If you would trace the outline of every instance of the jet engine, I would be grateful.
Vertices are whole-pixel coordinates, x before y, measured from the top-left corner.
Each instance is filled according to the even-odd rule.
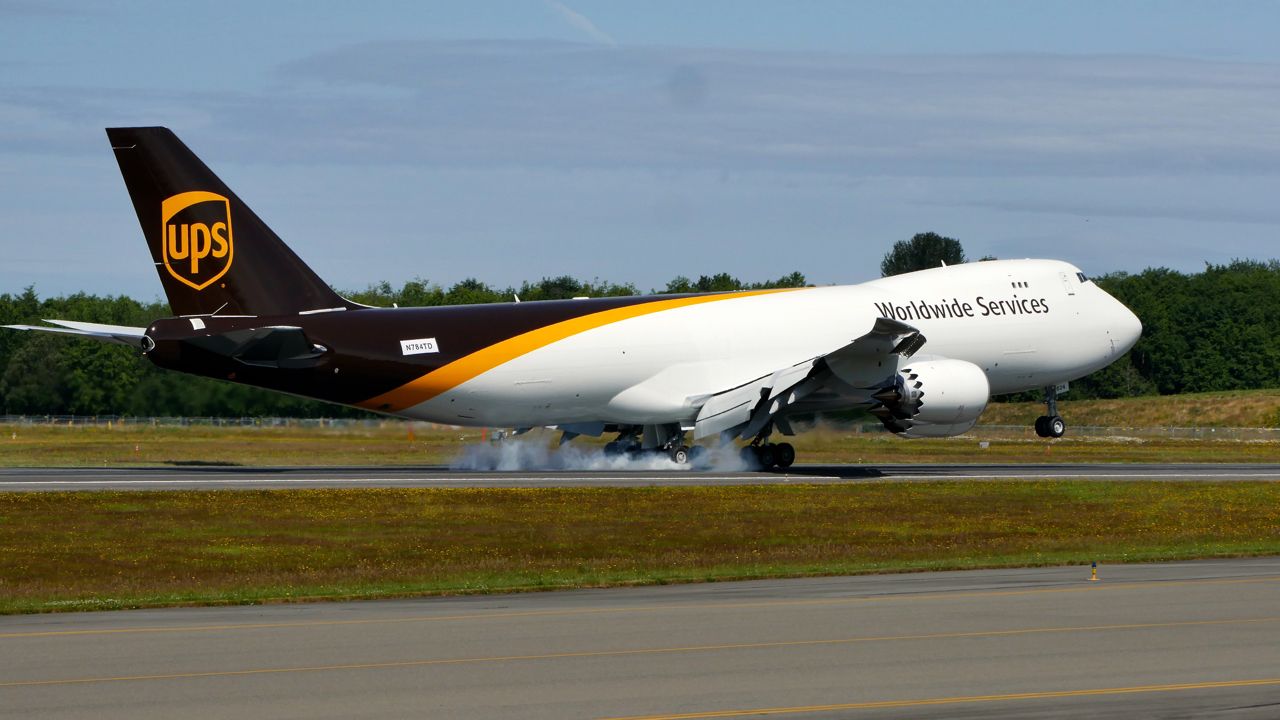
[[[961,434],[974,425],[989,400],[990,388],[986,374],[976,365],[966,361],[950,359],[911,360],[900,369],[890,382],[871,395],[876,404],[869,410],[890,430],[906,437],[943,437]]]

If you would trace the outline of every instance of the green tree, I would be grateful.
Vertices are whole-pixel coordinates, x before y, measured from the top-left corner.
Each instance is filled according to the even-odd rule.
[[[881,264],[882,278],[929,268],[939,267],[944,262],[948,265],[962,264],[966,261],[961,243],[956,239],[939,235],[933,232],[915,234],[910,240],[898,241],[884,257]]]
[[[706,292],[723,292],[727,291],[807,287],[807,280],[803,273],[795,271],[774,280],[761,282],[745,283],[739,279],[726,273],[721,273],[711,276],[701,275],[696,282],[685,276],[678,276],[667,283],[662,294],[676,294]]]

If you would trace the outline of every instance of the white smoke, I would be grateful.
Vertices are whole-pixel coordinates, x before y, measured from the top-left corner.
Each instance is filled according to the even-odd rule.
[[[464,471],[693,471],[701,470],[738,471],[749,469],[733,445],[709,448],[695,462],[685,465],[676,464],[663,452],[607,455],[602,447],[569,443],[552,448],[544,437],[521,438],[517,437],[466,446],[450,464],[450,469]]]

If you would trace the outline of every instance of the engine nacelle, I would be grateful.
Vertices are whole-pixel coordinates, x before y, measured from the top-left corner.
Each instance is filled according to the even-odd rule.
[[[941,425],[933,424],[916,424],[905,430],[897,433],[900,437],[911,439],[936,438],[952,437],[963,434],[972,428],[976,423],[976,418],[965,423]]]
[[[871,409],[890,430],[908,437],[942,437],[961,434],[973,426],[985,408],[990,396],[989,382],[981,368],[967,361],[951,359],[910,361],[901,368],[892,383],[872,396],[880,403]]]

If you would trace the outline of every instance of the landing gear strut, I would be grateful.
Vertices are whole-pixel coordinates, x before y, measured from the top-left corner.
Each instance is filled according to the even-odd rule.
[[[1060,438],[1065,434],[1066,424],[1062,417],[1058,415],[1056,402],[1057,398],[1057,388],[1053,386],[1045,387],[1045,402],[1047,411],[1046,415],[1038,417],[1035,422],[1035,431],[1039,437],[1050,438]]]
[[[604,447],[604,454],[608,457],[615,457],[627,454],[633,454],[640,451],[641,447],[640,435],[642,429],[638,426],[620,428],[618,436],[615,440],[607,443]]]
[[[703,454],[705,449],[698,445],[690,446],[686,444],[686,433],[677,425],[662,425],[627,426],[619,429],[619,435],[615,440],[606,444],[604,450],[605,456],[614,457],[625,455],[634,457],[644,454],[664,454],[673,462],[679,465],[695,464]]]
[[[790,467],[794,462],[796,457],[795,449],[790,443],[784,442],[775,444],[767,441],[773,430],[773,423],[769,422],[765,427],[749,444],[741,449],[741,456],[744,462],[751,466],[758,466],[761,470],[785,469]]]

